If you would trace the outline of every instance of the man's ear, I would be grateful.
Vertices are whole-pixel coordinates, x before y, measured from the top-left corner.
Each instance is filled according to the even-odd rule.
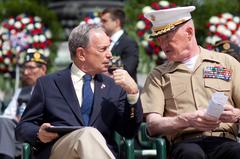
[[[189,27],[186,28],[187,37],[190,41],[192,39],[194,32],[193,33],[193,28],[189,26]]]
[[[116,21],[117,25],[117,26],[121,26],[120,21],[119,19],[114,20]]]
[[[79,46],[76,50],[76,55],[77,59],[79,59],[81,61],[85,61],[85,54],[86,56],[84,48],[80,47]]]
[[[42,74],[43,75],[45,75],[47,72],[47,66],[43,64],[42,66],[41,64]]]

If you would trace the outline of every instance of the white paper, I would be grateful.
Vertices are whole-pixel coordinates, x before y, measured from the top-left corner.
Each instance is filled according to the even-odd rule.
[[[221,92],[217,92],[213,94],[211,100],[210,99],[209,104],[207,110],[207,114],[214,117],[218,119],[222,113],[224,109],[224,105],[227,103],[228,97],[223,94],[225,93]]]

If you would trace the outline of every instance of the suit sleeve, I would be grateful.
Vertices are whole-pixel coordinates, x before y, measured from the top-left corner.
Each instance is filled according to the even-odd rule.
[[[126,69],[127,71],[135,80],[137,71],[138,63],[139,49],[137,43],[134,41],[130,39],[128,39],[125,43],[125,47],[123,49],[123,53],[122,51],[121,57],[124,67],[125,71]]]
[[[42,86],[41,81],[39,78],[35,87],[31,98],[30,101],[27,106],[20,121],[15,130],[16,139],[19,141],[23,142],[27,142],[33,144],[35,144],[38,131],[40,126],[43,122],[43,118],[44,104],[44,99],[45,99]]]
[[[134,137],[138,130],[143,118],[143,112],[141,104],[140,97],[138,100],[136,104],[130,105],[127,100],[126,93],[124,92],[122,92],[119,99],[118,114],[116,120],[117,118],[117,122],[115,125],[115,129],[118,133],[127,138],[131,138]]]

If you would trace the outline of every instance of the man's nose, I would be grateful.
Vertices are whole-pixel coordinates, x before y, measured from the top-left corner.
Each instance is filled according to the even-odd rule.
[[[112,58],[112,54],[110,49],[107,49],[107,54],[105,55],[109,58]]]
[[[28,69],[24,69],[23,72],[24,76],[25,75],[29,74],[29,70]]]

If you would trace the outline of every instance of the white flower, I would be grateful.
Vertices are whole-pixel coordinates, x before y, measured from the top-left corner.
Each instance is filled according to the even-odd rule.
[[[217,41],[221,40],[220,37],[219,37],[215,35],[213,36],[209,36],[206,38],[206,42],[212,45],[214,45],[216,42]]]
[[[28,24],[27,27],[28,30],[30,30],[34,29],[34,25],[32,24]]]
[[[17,21],[16,21],[14,25],[15,27],[19,29],[20,27],[21,29],[21,22]]]
[[[8,34],[4,34],[3,33],[2,38],[4,41],[9,39],[9,35]]]
[[[97,24],[101,22],[101,19],[99,17],[95,17],[93,20],[95,24]]]
[[[10,42],[8,41],[4,41],[2,46],[2,50],[10,50],[11,46],[10,48]],[[5,52],[2,53],[5,54]]]
[[[227,23],[228,29],[232,30],[236,30],[237,26],[236,23],[235,23],[231,21],[230,21],[228,22]]]
[[[169,2],[164,0],[163,0],[159,2],[159,5],[164,7],[168,7],[169,6]]]
[[[226,24],[227,20],[223,18],[220,18],[220,23],[224,24],[225,22]]]
[[[87,23],[85,21],[81,21],[80,24],[81,25],[83,25]]]
[[[35,28],[40,29],[42,27],[41,23],[35,23]]]
[[[211,25],[209,29],[211,32],[215,32],[216,30],[216,26],[215,25]]]
[[[220,41],[222,39],[218,36],[214,35],[212,38],[212,42],[210,43],[214,44],[218,41]]]
[[[212,40],[212,37],[208,36],[207,35],[206,42],[207,43],[211,44]]]
[[[153,9],[149,6],[145,6],[142,10],[143,14],[147,13],[151,11],[153,11]]]
[[[151,41],[150,36],[148,32],[145,32],[143,36],[143,39],[149,41],[150,39]]]
[[[222,33],[228,37],[230,37],[232,34],[230,30],[226,30],[226,31]]]
[[[12,25],[13,25],[15,21],[14,18],[10,18],[8,21],[9,24]]]
[[[32,42],[33,44],[33,38],[31,36],[27,36],[27,42],[31,44]]]
[[[138,21],[136,25],[138,30],[139,28],[141,30],[145,28],[145,24],[144,21],[140,20],[141,21]]]
[[[211,24],[217,24],[221,21],[220,20],[217,16],[212,16],[209,21],[210,21]]]
[[[39,35],[39,41],[41,42],[45,42],[46,41],[46,37],[43,35]]]
[[[239,23],[240,22],[240,18],[236,16],[233,18],[233,20],[235,23]]]
[[[27,51],[27,53],[35,52],[38,51],[34,48],[28,48]]]
[[[34,42],[39,42],[39,36],[38,35],[34,35],[33,38]]]
[[[8,58],[4,58],[4,63],[8,65],[10,64],[10,59]]]
[[[232,35],[234,36],[231,36],[230,40],[235,43],[237,43],[238,39],[236,35]]]
[[[8,50],[3,49],[3,50],[2,54],[5,55],[8,53]]]
[[[147,47],[148,46],[148,42],[145,40],[144,39],[141,43],[143,47]]]
[[[50,50],[48,49],[44,49],[43,53],[47,58],[50,54]]]
[[[52,38],[52,34],[50,30],[46,30],[45,35],[48,39],[51,39]]]
[[[233,18],[233,15],[229,13],[223,13],[222,16],[224,19],[228,19]]]
[[[25,18],[21,18],[23,19],[21,20],[23,24],[26,24],[30,22],[30,19],[26,17]]]
[[[217,32],[222,33],[226,30],[226,27],[223,25],[219,25],[217,28]]]

